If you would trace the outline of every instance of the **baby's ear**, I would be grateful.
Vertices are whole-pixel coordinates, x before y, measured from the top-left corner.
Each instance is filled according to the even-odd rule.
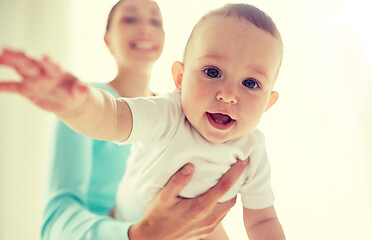
[[[277,100],[278,100],[279,94],[277,92],[273,91],[272,91],[268,102],[266,107],[265,112],[274,105]]]
[[[181,90],[182,82],[183,79],[184,65],[182,62],[177,61],[173,63],[172,68],[172,73],[174,82],[177,89]]]

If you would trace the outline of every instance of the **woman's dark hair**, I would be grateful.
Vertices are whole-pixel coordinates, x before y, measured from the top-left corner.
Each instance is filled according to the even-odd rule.
[[[125,1],[123,0],[119,0],[112,8],[109,14],[106,27],[106,33],[109,30],[112,20],[114,13],[116,10],[116,9],[120,2]]]

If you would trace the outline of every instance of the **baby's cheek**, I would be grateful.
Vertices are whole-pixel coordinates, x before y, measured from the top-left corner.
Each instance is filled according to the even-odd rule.
[[[243,128],[248,129],[245,131],[249,131],[256,127],[261,117],[263,112],[263,108],[259,108],[256,106],[249,109],[245,109],[244,114],[241,116],[244,116],[242,122]]]

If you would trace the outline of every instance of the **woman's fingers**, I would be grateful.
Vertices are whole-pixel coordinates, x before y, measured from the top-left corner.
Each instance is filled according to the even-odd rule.
[[[201,196],[200,195],[201,199],[200,201],[208,205],[208,204],[212,205],[218,202],[219,199],[226,194],[235,183],[238,180],[245,169],[249,162],[249,158],[243,161],[241,160],[237,160],[237,162],[231,166],[231,168],[222,176],[217,184]]]
[[[219,181],[219,183],[205,194],[195,198],[186,199],[179,197],[181,190],[188,184],[191,179],[194,169],[193,164],[187,164],[173,175],[168,181],[166,185],[159,191],[155,198],[149,206],[143,219],[138,223],[133,225],[129,231],[129,236],[133,238],[143,236],[150,236],[151,233],[154,239],[168,239],[172,240],[177,239],[199,239],[208,237],[214,230],[236,202],[236,197],[223,203],[217,203],[220,198],[224,195],[237,180],[247,165],[249,160],[243,162],[238,160],[230,169]]]
[[[215,207],[215,212],[219,213],[223,213],[227,214],[230,209],[235,205],[236,201],[236,195],[235,197],[231,199],[228,201],[221,203],[217,203]]]
[[[174,174],[172,176],[158,194],[158,197],[167,199],[168,202],[170,200],[177,201],[181,191],[187,185],[191,179],[194,169],[193,165],[189,163],[184,166]]]
[[[236,201],[236,195],[234,198],[228,201],[222,203],[218,203],[215,205],[214,212],[215,217],[216,215],[216,220],[217,220],[216,224],[222,221],[223,219],[233,206],[235,205]]]

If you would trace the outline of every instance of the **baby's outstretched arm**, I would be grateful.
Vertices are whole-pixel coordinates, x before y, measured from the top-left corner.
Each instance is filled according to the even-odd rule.
[[[41,60],[36,60],[25,55],[24,53],[5,49],[0,56],[0,65],[4,65],[12,68],[21,76],[21,81],[5,81],[0,82],[0,92],[10,92],[22,95],[28,99],[37,106],[44,110],[49,111],[55,114],[64,122],[76,131],[80,133],[96,139],[109,141],[120,140],[122,141],[127,139],[130,133],[132,124],[132,119],[129,107],[124,101],[117,100],[111,95],[105,91],[93,88],[80,82],[73,75],[63,72],[58,65],[45,57]]]
[[[13,68],[21,77],[21,81],[19,82],[12,81],[0,83],[0,91],[5,91],[19,94],[27,98],[36,105],[43,109],[57,114],[60,113],[67,112],[79,106],[87,99],[87,87],[77,81],[75,77],[62,71],[57,65],[45,57],[41,60],[36,60],[31,58],[20,52],[4,49],[0,56],[0,64]]]

